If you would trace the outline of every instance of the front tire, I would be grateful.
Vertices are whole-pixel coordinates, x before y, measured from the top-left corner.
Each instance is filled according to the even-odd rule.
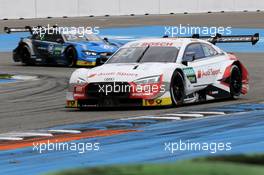
[[[171,98],[173,107],[174,106],[179,106],[183,104],[184,102],[185,93],[184,82],[183,76],[177,71],[176,71],[173,76],[171,81],[170,90]]]
[[[68,62],[68,66],[71,67],[72,67],[76,66],[77,58],[77,54],[76,50],[72,47],[69,47],[66,51],[66,58]]]
[[[240,96],[241,95],[242,85],[242,73],[238,66],[237,65],[233,65],[231,69],[230,82],[230,94],[232,98],[235,98]]]

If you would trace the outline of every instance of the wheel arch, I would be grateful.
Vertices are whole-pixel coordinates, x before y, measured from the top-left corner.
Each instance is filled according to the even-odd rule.
[[[20,41],[18,45],[13,51],[13,60],[16,62],[20,62],[22,61],[22,57],[21,55],[24,48],[26,48],[29,53],[31,58],[32,58],[32,50],[28,44],[28,43],[21,41],[21,43]]]
[[[248,71],[244,65],[238,60],[234,61],[232,65],[236,65],[238,67],[242,74],[242,87],[241,92],[242,94],[246,94],[248,92],[249,88],[249,75]]]
[[[184,87],[186,85],[184,73],[182,69],[180,68],[177,68],[172,72],[171,79],[172,82],[174,77],[173,77],[177,71],[178,72],[179,72],[183,79]]]
[[[172,73],[171,77],[170,88],[170,92],[172,103],[173,106],[182,105],[184,102],[184,97],[186,93],[186,85],[184,73],[182,69],[180,68],[176,68]],[[176,83],[174,82],[178,80],[175,78],[180,76],[176,76],[175,77],[176,73],[180,74],[181,78],[182,78],[183,92],[182,91],[183,95],[182,100],[178,100],[180,101],[178,103],[176,99],[176,102],[175,99],[172,98],[174,98],[171,90],[173,83]]]
[[[24,47],[28,47],[27,48],[31,55],[33,55],[31,53],[31,49],[29,45],[27,44],[29,43],[24,42],[20,42],[16,48],[16,49],[14,50],[19,51]]]
[[[77,58],[75,59],[78,59],[79,57],[77,56],[79,56],[78,52],[76,48],[77,47],[72,44],[71,44],[67,46],[64,51],[64,55],[66,56],[66,53],[69,48],[73,48],[75,50],[76,56]]]
[[[238,67],[242,73],[243,71],[241,66],[241,62],[237,60],[238,61],[234,61],[232,65],[234,65],[238,66]]]
[[[32,40],[30,39],[24,38],[26,39],[21,39],[21,41],[19,43],[17,48],[22,48],[20,47],[26,46],[27,47],[29,52],[31,56],[31,57],[35,55],[35,52],[33,47]]]

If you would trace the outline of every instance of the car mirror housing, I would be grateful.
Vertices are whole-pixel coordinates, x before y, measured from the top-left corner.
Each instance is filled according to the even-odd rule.
[[[194,61],[195,57],[195,52],[186,52],[183,59],[182,63],[187,66],[188,62],[190,62]]]
[[[55,40],[57,41],[55,42],[62,44],[64,43],[63,39],[59,38]]]
[[[195,52],[187,52],[185,55],[184,60],[188,62],[190,62],[194,60],[195,58]]]

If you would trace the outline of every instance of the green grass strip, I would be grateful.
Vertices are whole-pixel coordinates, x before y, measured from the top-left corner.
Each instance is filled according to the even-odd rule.
[[[178,162],[173,164],[156,164],[136,165],[116,166],[106,167],[90,168],[86,168],[66,171],[50,174],[51,175],[263,175],[264,173],[263,160],[264,156],[256,156],[231,156],[210,158],[194,159],[194,160]]]
[[[11,79],[13,75],[7,74],[0,74],[0,79]]]

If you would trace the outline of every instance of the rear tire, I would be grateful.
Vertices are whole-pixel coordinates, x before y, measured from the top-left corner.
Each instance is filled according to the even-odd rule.
[[[205,88],[204,90],[200,90],[198,93],[198,101],[202,103],[207,101],[207,97],[205,96],[207,96],[207,92]]]
[[[29,50],[27,46],[25,45],[21,47],[20,54],[19,53],[21,60],[21,62],[28,66],[33,65],[34,65],[32,58],[31,60],[31,55]]]
[[[185,93],[184,82],[183,76],[182,76],[177,70],[173,75],[171,82],[170,89],[170,91],[172,103],[173,106],[181,106],[184,102]]]
[[[235,98],[240,96],[241,95],[242,83],[242,73],[238,66],[237,65],[233,65],[231,69],[230,82],[230,94],[232,98]]]
[[[72,67],[76,66],[77,58],[77,54],[76,50],[72,47],[69,47],[66,51],[66,58],[68,62],[68,66],[71,67]]]

